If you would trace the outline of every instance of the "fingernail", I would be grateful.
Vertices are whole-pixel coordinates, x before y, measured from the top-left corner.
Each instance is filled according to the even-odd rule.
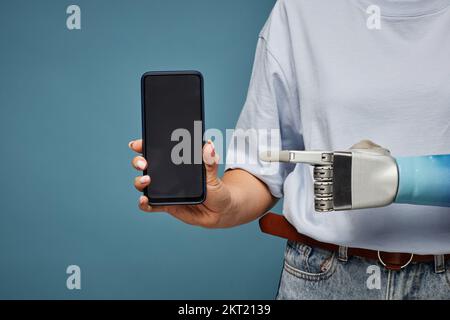
[[[146,199],[145,200],[145,196],[140,196],[139,201],[140,204],[143,204],[144,203]]]
[[[130,141],[128,145],[130,149],[131,148],[133,147],[133,145],[134,141]]]
[[[204,157],[204,162],[208,165],[213,165],[215,161],[215,158],[213,154],[215,153],[212,145],[209,145],[211,146],[207,146],[212,149],[210,150],[206,150]],[[210,144],[209,141],[208,144]]]
[[[213,140],[208,139],[207,142],[211,147],[211,153],[210,151],[211,157],[213,157],[214,159],[215,155],[215,146],[213,142],[211,141]]]
[[[147,175],[143,176],[139,179],[139,181],[141,184],[145,184],[149,182],[150,181],[150,177]]]
[[[145,168],[145,162],[142,160],[138,160],[136,163],[136,165],[139,169],[144,170]]]
[[[215,147],[214,143],[210,140],[207,142],[209,142],[212,148],[211,153],[212,163],[214,163],[218,161],[218,155],[216,154]]]

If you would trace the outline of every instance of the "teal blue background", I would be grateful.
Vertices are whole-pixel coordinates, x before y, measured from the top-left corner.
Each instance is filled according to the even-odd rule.
[[[126,145],[130,139],[140,137],[140,75],[148,70],[198,69],[205,76],[206,128],[233,128],[245,99],[258,34],[271,10],[275,0],[234,0],[60,1],[10,1],[2,1],[0,13],[0,139],[1,147],[0,170],[0,298],[41,298],[75,299],[106,298],[169,299],[271,298],[275,295],[281,269],[284,241],[260,233],[257,223],[226,230],[208,230],[185,225],[165,214],[144,214],[137,209],[138,195],[131,184],[136,173],[129,165],[133,155]],[[66,267],[71,264],[80,265],[82,274],[82,289],[70,291],[66,288]],[[66,7],[73,3],[81,7],[82,30],[69,31],[66,27]]]

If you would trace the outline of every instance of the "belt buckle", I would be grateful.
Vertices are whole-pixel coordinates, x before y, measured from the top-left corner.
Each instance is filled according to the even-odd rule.
[[[388,264],[384,262],[381,256],[381,253],[378,249],[377,254],[379,262],[387,269],[390,270],[397,270],[397,271],[402,269],[409,265],[412,261],[414,256],[411,252],[409,260],[404,264],[402,265],[396,265]]]

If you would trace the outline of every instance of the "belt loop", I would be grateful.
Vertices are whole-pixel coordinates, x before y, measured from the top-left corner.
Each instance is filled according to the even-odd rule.
[[[343,262],[347,262],[348,260],[348,253],[347,255],[348,248],[345,246],[339,246],[338,256],[338,260],[339,260]]]
[[[442,273],[446,271],[445,264],[445,256],[443,255],[435,255],[434,257],[435,273]]]

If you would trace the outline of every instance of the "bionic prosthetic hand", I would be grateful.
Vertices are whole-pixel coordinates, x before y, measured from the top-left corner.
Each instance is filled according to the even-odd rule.
[[[393,158],[388,150],[380,148],[374,149],[351,149],[347,151],[269,151],[261,153],[259,158],[263,161],[274,162],[306,163],[314,166],[314,184],[315,206],[316,211],[323,212],[338,210],[347,210],[387,206],[392,203],[404,203],[408,204],[450,207],[450,154]]]

